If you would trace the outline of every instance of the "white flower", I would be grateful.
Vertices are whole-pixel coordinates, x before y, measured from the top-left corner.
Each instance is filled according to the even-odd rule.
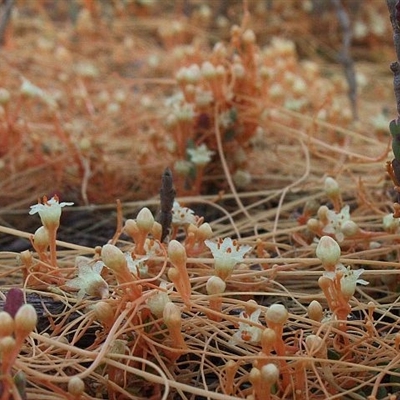
[[[236,331],[231,340],[234,343],[241,342],[245,342],[256,343],[260,342],[263,330],[260,328],[250,324],[243,322],[239,322],[239,328],[237,332]],[[261,313],[261,309],[257,309],[249,316],[245,316],[245,312],[241,312],[240,318],[259,324],[259,317]]]
[[[144,245],[144,249],[147,255],[150,256],[160,256],[164,254],[163,251],[163,249],[159,242],[151,238],[146,238]]]
[[[196,216],[194,215],[194,211],[189,208],[180,206],[180,204],[176,201],[174,201],[172,211],[172,225],[179,226],[183,226],[191,224],[195,224],[197,220]]]
[[[229,276],[233,270],[236,264],[244,260],[244,255],[251,250],[251,246],[245,245],[240,246],[234,241],[229,237],[222,240],[220,238],[217,243],[210,240],[205,240],[205,244],[211,251],[215,261],[215,274],[225,281]]]
[[[361,268],[357,270],[352,270],[350,266],[346,268],[341,263],[337,264],[335,272],[324,272],[322,275],[332,280],[335,280],[337,272],[342,274],[340,281],[341,291],[344,296],[349,299],[355,294],[356,284],[367,285],[370,283],[364,279],[360,279],[360,275],[365,271]]]
[[[383,218],[383,228],[386,232],[391,233],[396,233],[398,229],[400,224],[400,220],[398,218],[394,218],[393,213],[392,213],[385,215]]]
[[[134,275],[139,277],[142,278],[146,277],[148,273],[148,266],[144,262],[150,258],[148,256],[144,256],[140,258],[137,258],[133,259],[132,255],[130,252],[126,252],[125,255],[127,261],[127,265],[129,269]]]
[[[342,230],[343,225],[348,221],[351,221],[350,216],[350,209],[348,205],[347,205],[342,208],[339,214],[332,210],[327,210],[326,215],[328,220],[328,224],[323,228],[323,232],[327,234],[334,234],[337,241],[342,242],[345,236]]]
[[[66,206],[71,206],[75,203],[71,202],[65,202],[59,203],[58,195],[57,197],[56,195],[49,200],[45,196],[43,199],[43,204],[37,204],[30,206],[31,210],[29,212],[30,216],[36,213],[39,213],[43,226],[48,229],[58,229],[62,208]]]
[[[187,149],[187,152],[190,158],[190,161],[196,165],[203,166],[205,165],[211,161],[211,156],[216,152],[208,150],[207,146],[204,143],[199,146],[195,148],[191,149],[191,148]]]
[[[78,256],[76,259],[75,265],[78,269],[78,277],[71,279],[66,282],[66,286],[67,286],[73,289],[79,289],[78,295],[78,299],[82,299],[85,294],[96,297],[107,298],[109,294],[108,285],[106,281],[102,278],[101,273],[102,270],[105,265],[102,261],[96,261],[91,267],[92,260],[86,257]]]
[[[53,97],[48,94],[47,92],[35,85],[27,79],[23,77],[22,78],[22,83],[20,87],[20,93],[28,97],[35,97],[40,99],[46,103],[49,106],[54,109],[57,108],[57,104]]]

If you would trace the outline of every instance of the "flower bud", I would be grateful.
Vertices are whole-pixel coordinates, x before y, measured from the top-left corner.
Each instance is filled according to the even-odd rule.
[[[33,239],[35,247],[38,251],[43,252],[48,248],[49,244],[49,236],[48,231],[44,226],[40,226],[35,232]]]
[[[127,261],[125,256],[121,250],[115,246],[111,244],[107,244],[103,246],[101,253],[102,260],[106,266],[115,272],[125,271],[127,268]]]
[[[162,230],[162,226],[159,222],[155,221],[152,228],[151,232],[154,238],[155,239],[161,241]]]
[[[16,340],[11,336],[7,336],[0,339],[0,352],[1,358],[6,359],[9,354],[15,350],[16,342]]]
[[[171,240],[168,245],[168,256],[170,260],[173,265],[179,268],[179,266],[186,265],[186,261],[187,259],[186,255],[186,251],[184,247],[181,243],[176,240]]]
[[[323,309],[321,305],[318,301],[314,300],[309,304],[308,309],[308,315],[310,319],[315,321],[319,322],[322,320],[323,314]]]
[[[312,232],[318,234],[321,228],[320,222],[315,218],[309,218],[307,222],[307,228]]]
[[[255,35],[253,30],[249,29],[247,29],[243,34],[242,38],[245,43],[255,43],[256,39]]]
[[[329,198],[334,198],[340,195],[340,188],[336,180],[330,177],[325,178],[324,187],[325,192]]]
[[[171,302],[167,302],[167,303],[164,308],[163,312],[163,316],[164,322],[169,329],[174,328],[181,327],[182,323],[181,312],[178,306]]]
[[[4,105],[8,103],[9,103],[10,99],[11,98],[10,93],[7,89],[3,88],[0,88],[0,105]]]
[[[94,311],[97,318],[100,322],[108,324],[114,319],[114,312],[112,307],[108,303],[104,301],[99,301],[101,302],[96,303],[94,307]]]
[[[348,220],[343,223],[341,229],[342,232],[345,237],[351,237],[357,234],[360,230],[359,226],[353,221],[352,220]]]
[[[74,396],[79,396],[83,394],[85,387],[84,383],[82,379],[76,376],[74,376],[70,378],[68,384],[68,393]]]
[[[212,229],[209,223],[204,223],[200,225],[197,233],[200,241],[204,241],[211,238],[213,234]]]
[[[261,380],[269,386],[271,386],[276,383],[279,377],[279,371],[275,364],[270,363],[265,365],[261,368]]]
[[[15,326],[15,332],[16,336],[27,336],[36,328],[38,317],[35,309],[32,305],[28,304],[23,304],[19,309],[16,314],[14,318]]]
[[[216,276],[211,276],[208,280],[206,286],[206,290],[209,295],[213,295],[220,294],[224,292],[226,288],[226,284],[220,277]]]
[[[310,352],[311,353],[317,357],[322,358],[327,358],[327,349],[326,344],[323,339],[316,335],[310,335],[306,338],[305,342],[307,347]]]
[[[261,371],[257,368],[253,367],[250,372],[249,377],[249,381],[253,384],[251,385],[256,386],[261,380]]]
[[[137,216],[136,221],[138,229],[142,232],[146,233],[146,234],[150,232],[153,226],[154,222],[154,218],[150,210],[146,207],[145,207],[140,210],[140,211]]]
[[[214,65],[207,61],[205,63],[204,61],[201,67],[201,72],[204,78],[209,79],[211,79],[215,77],[216,75],[216,71]]]
[[[124,226],[124,232],[133,238],[138,234],[139,234],[139,229],[137,225],[137,221],[132,219],[127,219]]]
[[[322,236],[317,246],[316,253],[317,257],[319,258],[322,263],[324,267],[327,266],[333,266],[338,263],[341,253],[340,247],[336,241],[332,238],[328,236]]]
[[[271,349],[273,346],[276,340],[276,333],[273,329],[269,328],[265,328],[262,333],[261,338],[261,344],[263,349],[267,348]]]
[[[272,304],[268,309],[265,314],[265,318],[267,322],[271,322],[277,324],[284,324],[287,320],[289,315],[284,305],[280,304]]]
[[[0,314],[0,338],[13,335],[14,330],[14,320],[9,313],[5,311],[1,311]]]
[[[322,207],[321,205],[317,211],[317,215],[319,219],[323,224],[327,224],[329,222],[328,215],[329,209],[327,206],[323,205]]]
[[[163,316],[164,310],[167,304],[171,302],[170,300],[167,292],[159,290],[158,289],[156,293],[155,294],[148,298],[146,302],[152,314],[156,316],[157,318],[161,318]]]

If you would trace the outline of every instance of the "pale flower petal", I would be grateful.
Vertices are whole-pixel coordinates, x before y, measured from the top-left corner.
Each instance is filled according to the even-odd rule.
[[[231,340],[232,343],[244,342],[253,343],[258,343],[260,342],[263,330],[256,326],[243,322],[239,322],[239,328],[237,332],[236,331]],[[245,312],[240,313],[240,318],[245,319],[254,323],[260,324],[259,317],[262,309],[256,309],[250,316],[246,316]]]
[[[77,256],[75,264],[78,269],[78,277],[69,280],[64,284],[71,289],[79,289],[78,295],[78,299],[82,299],[85,294],[96,297],[107,298],[109,294],[108,283],[101,277],[101,272],[105,264],[101,261],[96,261],[91,267],[92,260],[86,257]]]
[[[189,156],[192,163],[196,165],[203,166],[207,164],[211,161],[211,156],[216,152],[208,150],[207,146],[204,143],[199,146],[195,148],[191,148],[187,149],[187,152]]]
[[[58,227],[61,214],[62,208],[66,206],[71,206],[75,203],[71,202],[65,202],[59,203],[58,197],[54,196],[49,201],[45,196],[43,199],[43,204],[39,203],[29,207],[32,209],[29,212],[30,216],[38,212],[42,222],[42,224],[48,229],[53,229]]]
[[[216,242],[209,240],[205,240],[205,244],[211,251],[215,261],[215,272],[221,279],[226,280],[234,269],[235,265],[243,261],[244,259],[244,255],[250,251],[252,247],[247,245],[239,245],[229,237],[222,240],[220,239]]]
[[[176,200],[173,205],[172,212],[172,225],[179,226],[186,226],[190,224],[196,224],[198,218],[194,215],[194,211],[189,208],[180,206],[180,205]]]
[[[326,210],[326,216],[329,223],[323,228],[323,232],[327,234],[333,234],[338,242],[344,241],[345,235],[342,229],[344,224],[348,222],[352,222],[350,218],[350,209],[349,205],[345,205],[339,213],[332,210]]]

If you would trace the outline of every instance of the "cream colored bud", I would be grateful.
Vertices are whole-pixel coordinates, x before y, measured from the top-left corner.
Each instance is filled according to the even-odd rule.
[[[317,246],[316,251],[316,255],[322,263],[324,267],[327,266],[333,266],[338,263],[341,255],[341,249],[337,242],[332,238],[328,236],[322,236]]]
[[[329,208],[326,206],[320,206],[317,212],[317,215],[320,221],[325,223],[326,222],[328,221],[328,214]]]
[[[355,235],[360,232],[360,228],[359,227],[354,221],[350,220],[343,222],[341,229],[342,232],[345,237],[351,237]]]
[[[171,240],[168,245],[168,256],[170,260],[173,265],[179,268],[181,266],[186,264],[187,257],[186,255],[186,251],[184,247],[181,243],[176,240]]]
[[[256,39],[256,37],[254,31],[250,29],[247,29],[243,34],[242,38],[245,43],[255,43]]]
[[[121,250],[115,246],[111,244],[107,244],[103,246],[101,253],[102,260],[106,266],[115,272],[124,272],[127,268],[127,261],[125,256]]]
[[[70,378],[68,384],[68,393],[74,396],[79,396],[83,394],[85,387],[83,380],[81,378],[74,376]]]
[[[4,88],[0,88],[0,103],[1,105],[5,105],[5,104],[9,103],[11,96],[10,97],[10,92],[8,90]]]
[[[320,223],[317,219],[313,218],[310,218],[307,222],[307,227],[310,231],[314,233],[318,233],[320,231],[321,225],[320,227]]]
[[[216,70],[214,66],[214,65],[207,61],[205,63],[204,61],[201,67],[201,72],[204,78],[209,79],[211,79],[215,77],[216,75]]]
[[[268,363],[261,368],[261,378],[263,382],[270,386],[276,383],[279,377],[279,370],[276,366],[275,364],[269,363]]]
[[[261,343],[263,347],[272,347],[274,344],[276,340],[276,333],[273,329],[267,328],[265,328],[262,333],[261,338]]]
[[[7,336],[0,339],[0,353],[1,357],[0,358],[7,358],[7,355],[14,351],[15,349],[16,344],[16,340],[11,336]]]
[[[284,305],[280,304],[272,304],[268,309],[265,314],[265,318],[267,322],[270,322],[278,324],[284,324],[287,320],[289,315]]]
[[[5,311],[1,311],[0,314],[0,338],[7,336],[11,336],[13,334],[14,330],[14,320],[9,313]]]
[[[224,293],[224,292],[226,288],[226,284],[222,279],[217,276],[211,276],[208,280],[206,286],[206,290],[209,295],[214,295]]]
[[[197,236],[198,232],[198,227],[192,223],[189,223],[187,227],[187,233],[188,237],[190,234],[192,238],[193,237]]]
[[[325,276],[320,276],[318,280],[318,284],[320,288],[324,291],[327,290],[331,287],[333,281],[329,278]]]
[[[215,70],[216,71],[216,75],[220,77],[224,76],[226,72],[225,67],[222,65],[218,65]]]
[[[36,328],[38,317],[35,309],[32,305],[28,304],[23,304],[18,310],[14,318],[15,326],[15,333],[17,336],[20,335],[27,336]]]
[[[146,207],[145,207],[140,210],[140,211],[137,216],[136,221],[138,229],[143,232],[148,233],[150,232],[152,228],[154,223],[154,219],[153,215],[150,210]]]
[[[211,238],[213,235],[212,229],[209,223],[204,223],[199,227],[198,232],[198,237],[200,241],[204,241]]]
[[[325,178],[324,187],[325,192],[329,198],[331,198],[336,197],[340,195],[340,189],[339,185],[336,180],[330,177]]]
[[[161,241],[162,230],[162,226],[159,222],[155,221],[153,225],[152,230],[151,232],[155,240],[157,240]]]
[[[171,302],[170,300],[167,292],[159,290],[152,296],[146,301],[147,305],[149,308],[152,314],[159,318],[163,317],[164,310],[166,305]]]
[[[178,306],[171,302],[167,302],[165,305],[163,312],[163,316],[164,322],[169,329],[173,327],[175,328],[180,327],[182,323],[181,312]]]
[[[28,250],[24,250],[26,251],[21,252],[19,258],[20,262],[24,264],[27,268],[28,267],[32,264],[33,260],[33,258],[32,253]]]
[[[308,309],[308,315],[310,319],[316,321],[320,322],[322,320],[323,316],[323,309],[321,305],[318,301],[314,300],[309,304]]]
[[[101,302],[96,303],[94,307],[94,311],[97,318],[100,322],[106,322],[106,323],[110,321],[114,318],[114,312],[112,307],[108,303],[104,301],[99,301]]]
[[[261,371],[257,368],[253,367],[250,372],[249,376],[249,380],[252,384],[253,385],[257,385],[261,380]]]
[[[167,273],[168,279],[172,282],[176,283],[179,279],[180,275],[180,273],[177,268],[170,268]]]
[[[305,342],[308,349],[314,356],[321,358],[327,358],[327,349],[326,344],[323,339],[316,335],[310,335],[306,338]]]
[[[133,238],[134,237],[140,232],[137,224],[136,220],[131,219],[127,219],[124,226],[124,232]]]
[[[36,248],[39,251],[46,251],[49,245],[49,234],[47,229],[43,226],[40,226],[35,232],[33,240]]]
[[[246,71],[242,63],[234,63],[232,67],[232,71],[234,76],[239,79],[244,78],[246,75]]]
[[[399,218],[394,218],[393,213],[389,214],[388,214],[383,217],[383,228],[386,232],[391,233],[396,233],[399,227],[400,223],[400,222]]]

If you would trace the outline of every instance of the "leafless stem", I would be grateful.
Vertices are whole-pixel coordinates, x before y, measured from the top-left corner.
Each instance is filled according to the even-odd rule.
[[[394,91],[396,99],[396,103],[398,116],[400,116],[400,28],[396,16],[396,5],[398,5],[398,0],[387,0],[387,4],[390,15],[390,18],[393,30],[393,37],[397,60],[390,65],[390,69],[392,70],[394,78]]]
[[[330,0],[336,11],[338,21],[342,30],[342,48],[339,54],[339,62],[343,65],[344,71],[349,88],[348,93],[351,105],[353,117],[356,121],[358,119],[357,100],[357,87],[356,76],[354,66],[354,62],[351,56],[350,49],[352,38],[352,31],[349,17],[340,0]]]
[[[0,45],[4,45],[4,37],[5,33],[11,14],[11,13],[14,3],[15,0],[4,0],[3,3],[4,9],[2,15],[0,19]]]

